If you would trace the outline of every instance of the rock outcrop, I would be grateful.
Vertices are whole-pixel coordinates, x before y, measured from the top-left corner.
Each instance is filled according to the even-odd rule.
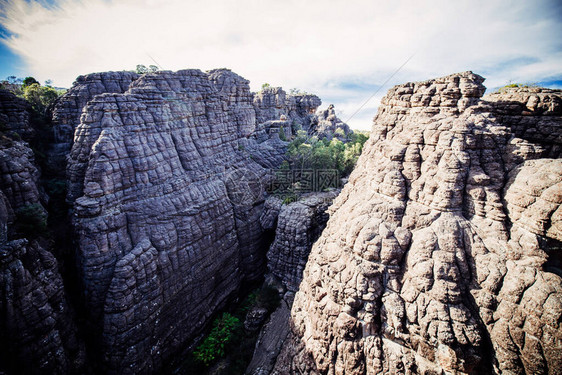
[[[352,132],[348,125],[338,118],[333,105],[330,105],[327,109],[318,111],[315,123],[310,132],[314,135],[321,139],[325,138],[329,139],[336,138],[340,140],[345,141]]]
[[[56,258],[37,240],[18,239],[0,244],[0,358],[1,362],[0,369],[15,373],[36,374],[61,374],[82,372],[85,361],[84,343],[78,339],[74,318],[67,302],[61,277],[59,273]]]
[[[256,110],[256,118],[259,124],[269,121],[282,119],[286,121],[294,133],[300,129],[308,131],[312,124],[316,119],[315,112],[322,102],[316,95],[306,94],[288,95],[281,87],[265,87],[259,92],[253,95],[253,103]]]
[[[291,313],[292,330],[276,363],[274,374],[346,374],[451,373],[556,374],[562,367],[562,280],[560,276],[562,179],[561,141],[562,131],[562,92],[545,89],[518,89],[483,97],[483,78],[469,71],[433,80],[396,86],[383,99],[369,139],[348,183],[333,204],[327,227],[313,247]]]
[[[198,70],[166,71],[140,76],[122,93],[105,93],[89,99],[76,129],[67,169],[68,187],[67,201],[74,204],[73,226],[77,235],[79,265],[87,308],[91,315],[93,335],[102,349],[97,355],[103,359],[103,369],[110,373],[151,373],[157,371],[207,324],[210,317],[233,297],[243,283],[258,279],[265,271],[265,254],[268,244],[259,219],[263,210],[265,188],[272,176],[270,168],[279,167],[287,143],[279,138],[281,116],[298,119],[296,99],[278,90],[278,99],[256,99],[249,89],[248,81],[225,68],[204,73]]]
[[[281,205],[280,199],[274,196],[270,197],[266,203],[267,208],[262,215],[261,221],[265,229],[269,229],[271,218],[276,217],[275,238],[267,254],[267,262],[268,272],[274,276],[282,283],[284,287],[293,292],[297,290],[302,278],[302,274],[306,264],[312,244],[317,240],[325,226],[328,219],[327,209],[338,194],[340,190],[334,190],[329,192],[308,193],[296,202]]]
[[[38,374],[82,372],[85,358],[83,343],[78,338],[74,318],[67,300],[57,261],[50,251],[50,244],[45,237],[47,213],[44,207],[48,199],[39,182],[40,174],[33,152],[28,143],[19,139],[31,139],[36,132],[32,119],[31,106],[25,101],[0,90],[0,119],[4,126],[0,135],[0,372]]]
[[[0,89],[0,131],[5,132],[12,132],[16,133],[25,140],[31,139],[35,134],[35,129],[31,126],[32,109],[31,105],[25,100],[16,96],[8,90]]]

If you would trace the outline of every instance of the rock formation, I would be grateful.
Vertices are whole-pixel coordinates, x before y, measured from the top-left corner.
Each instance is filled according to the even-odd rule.
[[[64,175],[66,163],[66,158],[69,153],[73,143],[74,132],[80,121],[83,109],[89,101],[97,95],[105,93],[122,93],[126,91],[132,82],[140,76],[136,73],[123,71],[124,72],[110,72],[94,73],[77,77],[72,87],[58,101],[53,109],[52,118],[53,140],[48,151],[49,163],[53,171],[58,171],[60,175]]]
[[[293,292],[297,290],[302,278],[302,274],[307,261],[310,249],[322,232],[328,219],[327,209],[339,192],[338,190],[323,193],[319,192],[306,194],[296,202],[282,205],[280,199],[274,196],[270,197],[266,203],[266,209],[262,215],[262,227],[269,230],[272,217],[277,217],[274,240],[267,254],[267,263],[268,271],[280,281],[284,287]]]
[[[0,350],[1,370],[7,370],[14,373],[37,374],[62,374],[82,371],[85,359],[83,343],[78,339],[73,317],[65,296],[63,283],[54,256],[37,240],[18,239],[0,244]]]
[[[204,73],[198,70],[166,71],[142,76],[131,83],[126,91],[100,94],[92,98],[78,99],[81,81],[56,105],[65,108],[66,101],[86,103],[75,131],[67,168],[68,190],[67,200],[74,205],[73,226],[77,236],[78,249],[77,254],[85,299],[92,323],[92,334],[102,350],[94,355],[103,359],[103,370],[112,373],[151,373],[157,371],[208,323],[211,316],[237,293],[243,283],[258,279],[265,271],[265,252],[269,244],[259,220],[263,210],[265,188],[272,176],[270,168],[279,167],[287,145],[278,137],[281,126],[290,120],[304,122],[319,103],[319,98],[310,96],[295,99],[277,88],[271,97],[265,92],[255,95],[250,92],[248,81],[225,68]],[[119,82],[129,82],[133,77],[113,78]]]
[[[337,117],[335,110],[333,105],[330,105],[327,109],[318,111],[316,118],[316,122],[311,130],[312,134],[317,136],[321,139],[326,138],[330,139],[334,137],[344,141],[352,131],[347,124]]]
[[[279,87],[266,87],[253,96],[253,103],[256,110],[256,118],[259,124],[272,120],[279,120],[283,116],[286,121],[288,121],[294,133],[298,129],[300,129],[308,131],[311,125],[315,120],[315,114],[316,110],[321,104],[321,100],[315,95],[307,94],[289,95]]]
[[[0,372],[5,371],[17,373],[66,373],[81,370],[85,360],[83,343],[78,339],[73,316],[67,302],[62,279],[59,273],[57,261],[49,250],[50,244],[45,238],[47,214],[44,206],[48,198],[39,184],[40,173],[33,152],[28,143],[19,139],[31,139],[35,133],[30,105],[10,93],[0,90],[0,118],[4,126],[0,135]]]
[[[314,244],[291,313],[291,332],[276,363],[274,374],[426,374],[449,373],[557,374],[562,367],[562,280],[560,276],[562,178],[561,139],[562,92],[545,89],[514,89],[484,97],[483,78],[469,71],[433,80],[396,86],[384,98],[375,119],[370,138],[349,181],[330,209],[330,219],[319,240]]]
[[[36,134],[31,124],[32,111],[31,106],[26,100],[19,98],[9,91],[0,88],[0,131],[5,132],[13,132],[18,134],[22,138],[26,140],[30,139]]]

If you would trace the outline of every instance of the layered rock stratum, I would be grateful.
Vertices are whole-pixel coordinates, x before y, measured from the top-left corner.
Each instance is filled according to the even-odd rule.
[[[73,226],[77,236],[79,270],[86,304],[105,371],[112,373],[152,373],[157,371],[203,329],[213,315],[237,294],[243,284],[257,280],[265,271],[265,255],[269,243],[259,220],[264,206],[265,190],[275,168],[283,161],[287,143],[280,139],[280,130],[291,132],[291,123],[304,123],[321,102],[317,97],[310,95],[294,98],[278,88],[251,94],[248,81],[225,68],[204,73],[198,70],[166,71],[142,76],[132,82],[124,92],[103,93],[87,100],[76,128],[67,166],[68,192],[67,199],[74,207]],[[75,91],[93,92],[84,86],[98,83],[87,78],[54,108],[66,108],[66,101],[77,102]]]
[[[532,88],[516,88],[483,97],[483,78],[469,71],[427,81],[395,86],[384,98],[374,122],[370,138],[347,184],[332,206],[327,227],[313,247],[291,311],[291,330],[275,366],[273,374],[558,374],[562,368],[562,274],[560,269],[562,208],[562,162],[560,158],[562,129],[562,92],[555,90]]]

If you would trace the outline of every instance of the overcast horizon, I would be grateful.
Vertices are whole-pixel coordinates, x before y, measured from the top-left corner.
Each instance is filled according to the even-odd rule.
[[[468,70],[484,76],[488,91],[509,83],[530,83],[562,89],[562,4],[556,1],[497,1],[492,4],[483,1],[435,2],[396,1],[390,4],[374,1],[219,1],[215,2],[170,0],[48,0],[42,1],[0,0],[0,55],[2,59],[0,80],[12,75],[20,77],[33,76],[41,82],[50,79],[54,86],[69,87],[78,75],[107,70],[134,70],[137,64],[157,65],[166,70],[193,68],[204,70],[225,67],[250,80],[252,91],[258,91],[264,82],[287,90],[295,88],[318,95],[323,101],[322,109],[333,103],[341,119],[354,128],[368,130],[381,98],[391,86],[405,82],[424,80]],[[359,113],[349,119],[374,92],[378,92]],[[404,62],[408,62],[385,85],[380,87]]]

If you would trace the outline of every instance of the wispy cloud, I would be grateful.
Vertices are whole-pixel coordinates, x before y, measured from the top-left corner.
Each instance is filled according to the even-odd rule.
[[[275,1],[243,0],[232,1],[174,0],[69,0],[47,1],[4,0],[1,4],[1,23],[10,35],[3,42],[27,63],[29,70],[41,80],[51,78],[58,85],[69,86],[77,75],[94,71],[132,69],[139,63],[152,64],[151,56],[166,69],[228,67],[252,81],[252,88],[257,89],[265,82],[287,88],[297,87],[320,95],[326,104],[332,103],[343,112],[342,119],[352,113],[414,52],[414,57],[388,85],[414,80],[425,79],[458,71],[472,70],[488,77],[487,87],[496,87],[509,82],[535,82],[562,79],[562,8],[556,2],[470,1],[398,1],[386,3],[371,0],[351,1],[347,0]],[[379,98],[387,91],[386,87],[350,122],[352,126],[368,128]]]

